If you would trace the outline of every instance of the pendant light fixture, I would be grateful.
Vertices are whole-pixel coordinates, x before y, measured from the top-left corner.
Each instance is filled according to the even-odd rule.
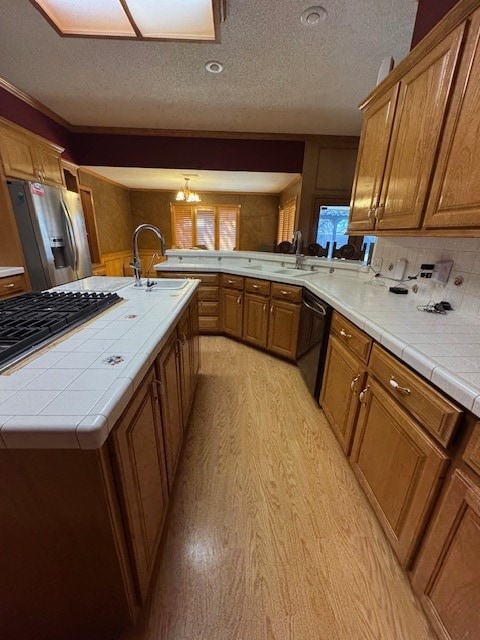
[[[176,201],[183,201],[189,203],[201,202],[199,195],[195,192],[191,191],[189,185],[189,179],[191,178],[185,177],[185,184],[183,188],[177,192]]]

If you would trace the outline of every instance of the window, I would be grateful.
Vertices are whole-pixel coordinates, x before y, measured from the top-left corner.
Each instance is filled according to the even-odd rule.
[[[291,241],[294,233],[296,216],[296,197],[280,205],[279,212],[277,238],[277,245],[285,241]]]
[[[348,226],[350,207],[343,205],[319,205],[316,241],[323,249],[329,248],[326,257],[330,258],[335,257],[368,261],[372,251],[375,240],[375,236],[360,236],[352,237],[348,235]]]
[[[238,238],[240,205],[219,205],[211,206],[183,205],[171,204],[173,246],[182,249],[197,247],[209,249],[233,250],[238,248]]]

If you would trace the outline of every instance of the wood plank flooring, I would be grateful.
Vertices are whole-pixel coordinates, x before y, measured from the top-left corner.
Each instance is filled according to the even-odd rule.
[[[434,638],[405,578],[372,512],[319,407],[307,393],[297,367],[223,337],[201,337],[202,368],[190,425],[179,467],[164,543],[157,564],[151,596],[134,629],[123,640],[430,640]]]

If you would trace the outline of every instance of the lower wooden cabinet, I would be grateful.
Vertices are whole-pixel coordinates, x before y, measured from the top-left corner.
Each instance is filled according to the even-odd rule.
[[[127,538],[130,542],[134,563],[135,575],[140,602],[144,601],[146,597],[168,503],[168,493],[161,418],[153,368],[142,383],[126,411],[109,438],[110,451],[117,471],[117,479],[128,532]]]
[[[222,288],[221,291],[221,300],[223,324],[223,330],[225,334],[235,337],[241,338],[243,334],[243,317],[244,295],[242,291],[236,289]]]
[[[182,408],[183,424],[185,429],[189,417],[194,395],[199,367],[199,332],[197,306],[197,296],[184,312],[177,326],[177,347],[179,359],[179,367],[182,398]]]
[[[366,376],[366,367],[355,354],[347,349],[337,338],[332,335],[329,341],[325,365],[324,381],[320,397],[320,404],[331,427],[340,443],[345,454],[349,456],[359,407],[359,392],[363,389]]]
[[[25,280],[25,276],[22,274],[12,276],[0,278],[0,299],[5,299],[18,294],[26,292],[27,286]]]
[[[155,363],[156,373],[159,390],[164,444],[169,493],[173,486],[174,477],[183,439],[183,426],[182,397],[179,356],[176,331],[171,334]]]
[[[473,640],[480,637],[480,484],[471,480],[465,473],[457,469],[451,479],[422,548],[413,575],[412,584],[439,637],[445,640]]]
[[[283,300],[271,299],[267,346],[269,350],[290,359],[295,359],[298,334],[298,329],[300,318],[300,306]]]
[[[269,307],[269,298],[264,296],[248,293],[246,293],[244,300],[243,331],[243,339],[247,342],[262,347],[267,347]]]
[[[397,402],[369,375],[366,389],[361,392],[362,407],[360,411],[350,460],[354,471],[381,523],[402,565],[407,569],[416,550],[438,491],[439,485],[448,464],[448,457]]]

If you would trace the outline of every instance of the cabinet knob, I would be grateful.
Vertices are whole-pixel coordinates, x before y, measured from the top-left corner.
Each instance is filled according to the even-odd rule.
[[[254,284],[251,286],[255,289],[259,289],[260,287],[259,285],[255,284]]]
[[[281,290],[280,294],[284,295],[288,296],[291,295],[292,292],[291,291]]]
[[[272,304],[270,308],[270,314],[273,315],[274,311],[274,305]]]
[[[8,284],[4,284],[3,287],[6,288],[11,288],[15,287],[15,283],[10,283]]]
[[[242,295],[238,295],[240,296],[237,299],[237,304],[239,304],[240,305],[242,301]]]
[[[350,387],[353,392],[355,393],[355,388],[356,384],[358,381],[360,377],[360,375],[357,375],[352,379]]]
[[[366,402],[367,394],[369,390],[369,386],[367,384],[367,387],[360,392],[359,397],[359,401],[363,404],[367,403]]]
[[[263,313],[265,313],[267,308],[267,304],[265,303],[264,302],[263,309]]]
[[[398,382],[395,380],[394,376],[391,376],[389,382],[390,386],[397,391],[406,395],[410,395],[411,394],[411,390],[409,388],[400,386]]]
[[[233,280],[227,279],[227,283],[230,284],[235,284],[235,281]]]
[[[353,338],[352,337],[352,335],[348,333],[342,328],[339,333],[340,333],[341,336],[347,339]]]

